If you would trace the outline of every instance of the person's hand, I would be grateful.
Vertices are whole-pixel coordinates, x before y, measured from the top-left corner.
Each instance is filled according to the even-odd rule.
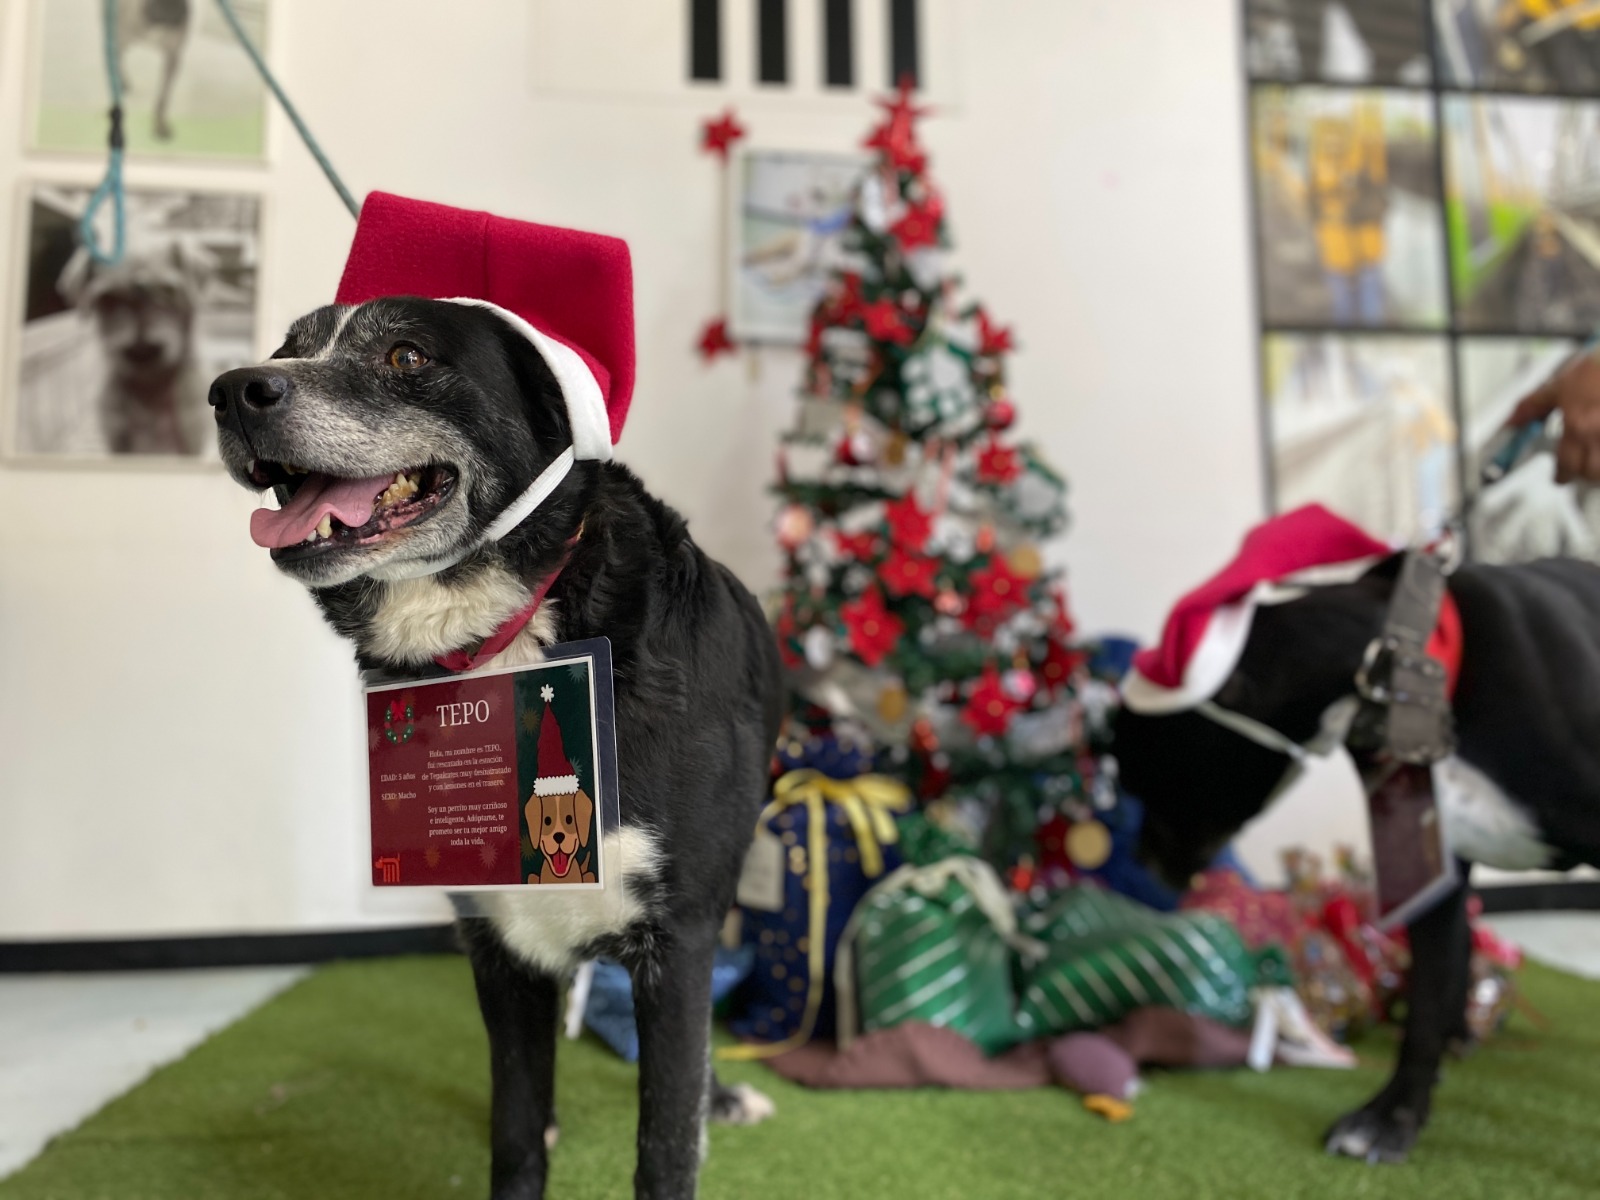
[[[1557,482],[1565,483],[1577,480],[1600,484],[1600,359],[1586,353],[1561,370],[1557,375],[1524,398],[1506,423],[1515,426],[1546,418],[1557,409],[1562,413],[1563,425],[1561,439],[1556,452]]]

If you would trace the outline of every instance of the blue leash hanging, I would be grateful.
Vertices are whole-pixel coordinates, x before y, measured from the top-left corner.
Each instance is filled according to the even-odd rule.
[[[353,217],[359,217],[360,206],[348,190],[244,28],[233,8],[232,0],[216,0],[218,6],[233,32],[265,83],[275,96],[311,154]]]
[[[113,266],[124,258],[126,237],[126,201],[123,173],[125,151],[123,87],[117,41],[117,0],[103,0],[102,9],[105,59],[111,101],[107,172],[91,197],[78,226],[80,240],[96,263]],[[360,208],[249,36],[234,9],[232,0],[216,0],[219,10],[267,87],[271,90],[300,137],[353,218],[358,217]],[[109,200],[113,207],[113,237],[110,251],[101,248],[94,223],[100,209]]]
[[[115,265],[121,261],[125,253],[126,221],[125,192],[123,182],[123,164],[125,147],[123,123],[123,87],[116,35],[116,0],[103,0],[102,8],[105,62],[111,99],[108,165],[105,176],[92,195],[79,222],[79,239],[95,262],[104,265]],[[100,246],[95,227],[95,220],[100,209],[110,199],[113,207],[113,237],[111,250],[107,252]]]

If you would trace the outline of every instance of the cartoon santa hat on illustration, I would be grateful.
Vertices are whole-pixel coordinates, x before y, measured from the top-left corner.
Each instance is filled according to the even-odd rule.
[[[573,444],[488,525],[479,543],[498,540],[522,522],[556,488],[577,460],[610,461],[630,405],[636,376],[631,261],[627,243],[613,237],[532,223],[373,191],[365,200],[335,302],[354,305],[387,296],[416,296],[488,309],[530,342],[554,375],[567,409]],[[430,563],[429,571],[441,570],[473,549],[469,547],[453,560]]]
[[[553,687],[546,685],[539,692],[545,705],[540,725],[537,762],[537,775],[534,787],[534,795],[542,797],[575,793],[580,789],[577,775],[565,751],[560,727],[551,705],[554,697]]]

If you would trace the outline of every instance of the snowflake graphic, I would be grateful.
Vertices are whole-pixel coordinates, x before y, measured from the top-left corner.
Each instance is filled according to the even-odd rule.
[[[540,688],[540,697],[546,703],[551,703],[554,698],[554,690],[551,685],[547,684]]]

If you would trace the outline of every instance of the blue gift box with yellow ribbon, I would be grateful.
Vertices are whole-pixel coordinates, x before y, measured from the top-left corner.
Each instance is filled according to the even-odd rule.
[[[748,1058],[781,1052],[835,1031],[836,1009],[832,983],[836,944],[860,899],[882,875],[901,864],[894,816],[910,809],[910,794],[903,784],[882,775],[868,774],[849,779],[834,779],[813,768],[791,770],[774,783],[773,798],[759,818],[752,858],[770,855],[770,898],[754,905],[741,883],[743,939],[755,952],[754,968],[739,993],[731,1029],[750,1044],[732,1049],[725,1057]]]

